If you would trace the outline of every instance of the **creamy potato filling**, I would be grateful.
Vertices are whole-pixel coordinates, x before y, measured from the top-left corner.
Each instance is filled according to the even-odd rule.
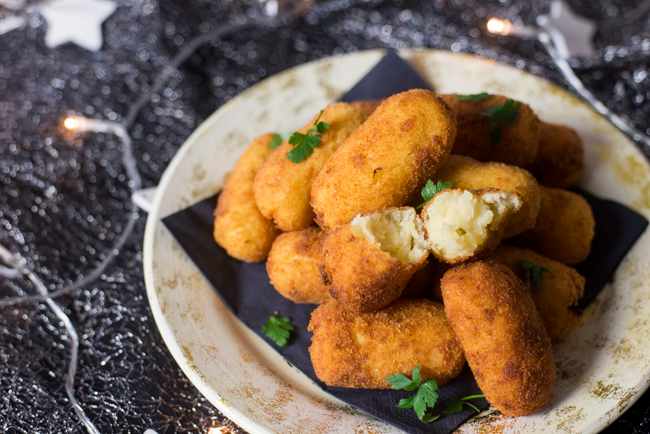
[[[393,258],[406,263],[416,263],[426,254],[426,250],[422,249],[418,241],[421,237],[418,231],[416,220],[416,213],[414,209],[409,209],[394,209],[363,216],[357,216],[351,223],[353,233],[358,236],[364,236],[371,242],[379,244],[380,249],[388,254]]]
[[[469,191],[449,190],[438,194],[429,205],[423,218],[428,237],[427,243],[429,248],[439,255],[449,259],[473,255],[488,238],[491,233],[497,230],[507,210],[513,211],[521,206],[518,196],[501,191],[487,192],[480,195]]]

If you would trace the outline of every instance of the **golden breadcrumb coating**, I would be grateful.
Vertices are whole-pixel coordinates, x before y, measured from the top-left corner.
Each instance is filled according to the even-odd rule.
[[[525,170],[518,167],[495,162],[482,163],[471,158],[457,155],[450,155],[444,165],[438,170],[430,175],[434,182],[440,180],[452,183],[452,187],[470,190],[478,190],[492,188],[518,194],[521,200],[521,208],[510,217],[504,230],[503,238],[511,237],[534,227],[540,205],[539,185],[532,175]]]
[[[302,230],[283,233],[277,237],[271,248],[266,265],[267,272],[271,283],[279,293],[288,299],[296,303],[320,304],[325,300],[330,298],[329,289],[323,282],[319,269],[322,257],[322,247],[325,234],[320,228],[312,227]]]
[[[543,185],[556,188],[569,188],[574,186],[578,183],[584,165],[583,158],[584,151],[582,141],[576,132],[569,127],[541,122],[541,132],[538,153],[533,163],[527,168],[536,178]]]
[[[274,221],[277,227],[285,231],[299,230],[313,225],[315,216],[310,204],[312,182],[327,160],[347,138],[373,111],[379,105],[379,101],[363,101],[351,103],[335,103],[325,108],[319,121],[329,124],[329,128],[322,135],[320,146],[314,149],[313,154],[300,163],[295,163],[287,158],[288,153],[295,147],[286,140],[274,150],[258,172],[254,182],[255,201],[264,216]],[[298,131],[303,134],[312,127],[318,115],[316,115],[306,126]]]
[[[309,351],[317,377],[330,386],[355,388],[390,389],[385,377],[398,373],[410,376],[414,366],[420,366],[420,374],[424,380],[433,379],[442,385],[459,375],[465,363],[462,349],[444,314],[443,306],[438,303],[424,299],[401,299],[381,310],[371,313],[353,313],[334,300],[327,300],[314,311],[308,329],[314,333]]]
[[[500,95],[494,95],[485,100],[478,102],[456,99],[456,94],[450,95],[440,95],[456,115],[458,131],[452,154],[469,156],[480,161],[495,161],[517,166],[524,167],[532,163],[537,155],[540,135],[540,121],[528,105],[521,102],[517,123],[513,125],[501,124],[503,128],[500,141],[496,145],[487,137],[491,124],[489,117],[482,113],[497,105],[503,105],[508,98]]]
[[[569,265],[580,263],[588,257],[594,235],[595,221],[590,205],[581,195],[565,190],[551,188],[540,186],[541,205],[535,227],[509,240],[508,243],[523,248],[527,248],[550,258]]]
[[[451,268],[443,277],[441,285],[446,315],[453,329],[459,338],[469,365],[488,402],[505,414],[511,416],[525,416],[539,411],[549,400],[556,376],[556,368],[550,342],[530,294],[522,283],[507,266],[491,262],[479,261]]]
[[[521,280],[525,282],[525,270],[518,262],[523,260],[549,269],[550,273],[543,272],[542,288],[537,288],[531,276],[530,292],[536,307],[544,324],[547,333],[552,343],[560,343],[565,341],[567,336],[578,324],[580,311],[574,309],[584,292],[585,278],[571,267],[545,257],[530,250],[503,245],[499,245],[495,250],[486,260],[500,263],[510,268]]]
[[[311,203],[316,213],[317,222],[323,229],[333,229],[350,221],[357,215],[405,204],[412,195],[423,187],[429,175],[444,162],[452,147],[456,133],[456,124],[454,116],[445,103],[431,91],[416,89],[388,97],[375,111],[346,141],[330,158],[314,180],[311,197]]]
[[[256,138],[240,158],[233,171],[227,178],[219,198],[215,213],[214,230],[213,235],[217,243],[226,250],[229,255],[237,259],[248,262],[255,262],[265,260],[274,240],[279,233],[275,228],[272,222],[264,217],[257,208],[253,195],[253,179],[258,169],[264,162],[271,151],[268,147],[272,135],[268,134]]]
[[[404,207],[385,210],[356,217],[353,221],[332,231],[328,231],[323,246],[323,255],[321,271],[325,283],[329,285],[331,295],[348,309],[357,312],[370,312],[380,309],[398,298],[414,273],[425,265],[428,252],[418,247],[416,240],[419,235],[417,231],[416,214],[414,209]]]
[[[456,188],[445,190],[436,194],[433,199],[429,201],[422,211],[423,227],[426,238],[423,245],[429,249],[438,260],[453,264],[479,258],[488,254],[501,240],[508,218],[519,210],[521,206],[521,200],[517,194],[495,189],[486,189],[475,191],[465,190]]]

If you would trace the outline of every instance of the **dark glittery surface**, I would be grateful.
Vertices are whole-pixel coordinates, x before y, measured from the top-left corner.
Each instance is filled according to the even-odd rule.
[[[0,36],[0,244],[21,254],[50,290],[57,290],[90,272],[105,256],[125,226],[129,213],[129,186],[121,162],[121,145],[112,136],[92,133],[74,136],[62,127],[63,118],[73,114],[119,122],[142,93],[146,92],[158,73],[189,40],[225,24],[259,16],[263,5],[253,0],[212,1],[120,0],[118,9],[103,25],[105,44],[100,52],[92,53],[70,44],[51,50],[43,44],[47,24],[37,15],[32,15],[27,26]],[[488,17],[495,16],[531,25],[537,15],[548,12],[549,1],[405,0],[317,1],[305,15],[292,21],[240,31],[199,48],[178,70],[139,115],[130,131],[144,187],[156,186],[165,167],[191,132],[219,106],[264,78],[306,61],[371,48],[434,48],[473,53],[519,67],[567,87],[538,43],[520,38],[488,35],[484,30]],[[187,380],[169,354],[157,330],[146,299],[142,268],[143,215],[137,222],[134,234],[101,278],[89,286],[57,299],[80,335],[79,367],[74,392],[86,413],[102,433],[141,433],[148,428],[161,432],[205,432],[212,426],[243,433],[208,403]],[[0,309],[0,430],[11,433],[85,433],[70,405],[63,386],[69,358],[69,343],[63,327],[44,303],[26,303]],[[599,22],[594,58],[573,62],[578,76],[606,105],[650,134],[650,79],[648,72],[650,48],[650,13],[622,26],[619,18],[641,4],[642,0],[603,0],[599,2],[567,1],[575,11]],[[650,431],[650,393],[645,396],[605,432],[641,433]],[[28,280],[0,280],[0,297],[36,293]]]

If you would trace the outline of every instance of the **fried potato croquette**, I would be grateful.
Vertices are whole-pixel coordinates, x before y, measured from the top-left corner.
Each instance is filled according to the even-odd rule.
[[[229,255],[237,259],[248,262],[262,261],[266,259],[272,244],[279,232],[270,220],[266,219],[260,212],[255,203],[253,196],[253,179],[258,169],[264,162],[271,151],[268,147],[272,136],[268,134],[256,138],[240,158],[232,173],[227,177],[216,208],[213,235],[217,243],[226,250]]]
[[[271,283],[279,293],[288,299],[296,303],[319,304],[330,298],[329,289],[323,282],[319,269],[322,257],[322,247],[325,234],[320,228],[311,227],[300,231],[287,232],[278,236],[272,246],[266,265],[267,272]]]
[[[590,205],[582,196],[566,190],[543,187],[540,188],[541,203],[536,225],[533,229],[527,231],[508,241],[508,243],[523,248],[527,248],[550,258],[569,265],[577,264],[585,260],[589,254],[594,235],[595,221]]]
[[[534,161],[538,151],[540,132],[540,121],[527,104],[521,103],[516,125],[501,124],[502,132],[498,144],[494,144],[488,136],[491,126],[490,118],[483,113],[497,105],[503,105],[508,98],[500,95],[493,95],[488,99],[478,102],[458,99],[456,94],[450,95],[440,95],[456,115],[458,132],[452,153],[455,154],[468,156],[480,161],[496,161],[521,167],[529,165]]]
[[[322,381],[331,386],[355,388],[391,389],[385,378],[396,373],[402,373],[409,376],[414,366],[420,366],[420,374],[424,380],[433,379],[442,385],[459,375],[465,363],[462,349],[444,314],[443,306],[438,303],[424,299],[401,299],[377,312],[361,314],[351,312],[335,300],[327,300],[314,311],[308,329],[314,333],[309,351],[316,375]]]
[[[538,288],[532,280],[530,293],[544,325],[548,336],[553,344],[564,342],[569,333],[577,326],[580,312],[574,309],[584,292],[585,278],[578,273],[575,269],[526,249],[521,249],[500,244],[486,260],[501,263],[511,269],[521,280],[525,282],[525,271],[518,261],[526,261],[549,269],[550,273],[543,272],[542,288]]]
[[[511,416],[525,416],[539,411],[549,400],[556,376],[556,368],[549,338],[531,297],[524,285],[506,265],[489,262],[478,261],[451,268],[443,278],[441,284],[446,316],[459,339],[471,369],[488,402],[505,414]]]
[[[380,309],[400,297],[404,288],[415,272],[424,266],[429,252],[419,247],[416,239],[421,235],[417,232],[416,215],[414,208],[391,208],[385,211],[358,216],[350,223],[328,232],[323,245],[323,254],[321,268],[324,282],[329,285],[331,295],[348,309],[357,312],[370,312]]]
[[[444,165],[436,172],[430,175],[434,182],[440,180],[451,183],[453,187],[469,190],[477,190],[493,188],[519,195],[521,202],[521,208],[508,219],[504,232],[503,238],[511,237],[534,227],[539,209],[540,203],[539,185],[532,175],[525,170],[518,167],[495,162],[482,163],[471,158],[457,155],[450,155]]]
[[[541,132],[538,152],[534,162],[530,166],[526,167],[536,178],[543,185],[556,188],[569,188],[574,186],[578,183],[583,167],[583,145],[582,141],[576,132],[568,127],[541,122]]]
[[[438,260],[453,264],[473,259],[477,259],[488,254],[501,241],[508,218],[521,208],[521,201],[518,195],[508,192],[495,189],[487,189],[475,191],[464,190],[456,188],[442,191],[436,194],[423,209],[422,213],[424,230],[426,237],[424,244],[434,255]]]
[[[432,92],[419,88],[388,97],[330,158],[316,177],[312,186],[311,203],[316,213],[317,223],[324,229],[333,229],[350,221],[358,215],[405,204],[414,193],[423,187],[429,175],[444,162],[452,147],[456,133],[456,124],[454,116],[445,103]]]
[[[315,216],[310,204],[312,182],[327,160],[348,137],[373,111],[379,105],[379,101],[362,101],[351,103],[334,103],[323,110],[319,122],[326,122],[330,126],[322,135],[320,146],[314,149],[312,155],[300,163],[295,163],[287,158],[288,153],[295,147],[286,140],[274,150],[255,176],[254,189],[255,200],[260,210],[265,217],[274,221],[277,227],[285,231],[292,231],[307,228],[313,224]],[[318,115],[298,132],[304,133],[313,126]]]

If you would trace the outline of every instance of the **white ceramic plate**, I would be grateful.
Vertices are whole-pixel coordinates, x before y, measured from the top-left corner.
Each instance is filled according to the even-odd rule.
[[[146,227],[144,246],[144,271],[149,300],[160,332],[175,359],[192,382],[224,414],[250,433],[394,433],[400,431],[358,412],[325,393],[301,373],[287,364],[273,349],[243,325],[232,315],[163,225],[160,219],[215,193],[249,142],[259,134],[271,131],[292,131],[306,123],[317,111],[340,96],[366,74],[383,57],[382,51],[368,51],[301,65],[263,81],[219,109],[187,140],[163,175]],[[650,233],[645,233],[620,266],[613,283],[605,288],[584,317],[583,324],[571,334],[567,342],[554,347],[559,376],[550,401],[543,411],[529,417],[511,418],[489,411],[462,426],[461,433],[494,432],[598,432],[625,411],[648,387],[650,369],[650,303]],[[484,91],[505,95],[529,103],[542,120],[569,125],[581,135],[586,147],[586,169],[580,185],[599,196],[614,199],[650,218],[650,167],[642,155],[620,132],[575,97],[545,81],[514,68],[472,56],[439,51],[401,52],[438,92],[471,94]]]

